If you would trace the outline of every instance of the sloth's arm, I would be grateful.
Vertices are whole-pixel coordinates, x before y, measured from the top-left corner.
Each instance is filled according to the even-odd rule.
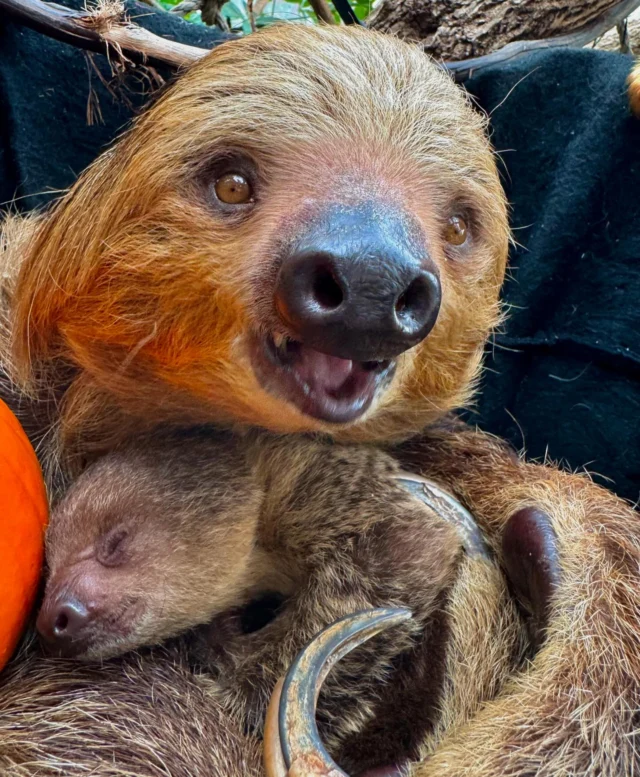
[[[221,704],[216,684],[203,677],[195,677],[184,663],[178,646],[142,654],[131,654],[121,659],[93,665],[60,658],[44,658],[26,646],[3,671],[0,692],[0,774],[27,777],[50,775],[108,777],[131,775],[138,777],[190,776],[195,777],[261,777],[263,773],[260,740],[247,735]]]
[[[425,695],[436,698],[446,646],[443,636],[443,598],[456,576],[462,553],[456,531],[443,521],[425,522],[424,505],[407,509],[406,499],[400,515],[395,516],[393,502],[388,506],[387,517],[358,536],[324,537],[320,526],[310,533],[315,551],[298,588],[284,604],[276,618],[259,632],[225,638],[224,616],[205,630],[205,639],[222,641],[216,650],[199,640],[199,663],[206,666],[206,654],[214,655],[213,664],[233,708],[249,712],[249,725],[261,726],[270,695],[277,680],[285,674],[300,650],[328,624],[357,611],[386,606],[409,606],[416,618],[375,637],[338,662],[327,679],[319,702],[319,719],[324,740],[333,752],[339,752],[343,766],[374,766],[399,759],[410,749],[417,748],[435,715],[434,705],[424,703]],[[373,724],[379,709],[384,709],[385,728],[380,730]]]
[[[525,463],[492,437],[461,428],[408,445],[397,451],[404,464],[449,486],[467,504],[483,528],[499,558],[514,569],[514,559],[505,558],[504,535],[524,508],[536,508],[545,517],[554,536],[549,542],[551,584],[541,592],[534,574],[528,578],[530,602],[547,612],[542,645],[529,666],[465,727],[452,732],[429,760],[414,769],[415,777],[468,777],[587,775],[610,777],[634,773],[640,764],[637,736],[640,704],[640,517],[631,507],[586,478],[549,467]],[[519,545],[525,567],[528,535],[521,534]],[[539,552],[534,532],[532,553]],[[481,655],[469,658],[481,663]]]

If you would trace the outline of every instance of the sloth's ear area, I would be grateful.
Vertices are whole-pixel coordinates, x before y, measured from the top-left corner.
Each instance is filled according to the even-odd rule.
[[[532,639],[537,647],[544,638],[552,597],[560,581],[561,576],[557,540],[550,517],[543,511],[535,507],[526,507],[514,513],[506,524],[502,540],[502,546],[505,570],[513,591],[523,608],[531,615],[531,625]]]

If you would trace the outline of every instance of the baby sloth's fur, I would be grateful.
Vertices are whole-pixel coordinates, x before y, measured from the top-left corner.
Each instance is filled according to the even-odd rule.
[[[2,367],[14,406],[27,421],[50,478],[58,463],[66,474],[80,470],[87,456],[110,449],[139,430],[165,421],[261,426],[280,433],[319,431],[343,440],[395,442],[415,434],[409,469],[435,476],[462,498],[478,519],[500,562],[503,531],[515,510],[542,507],[556,536],[559,582],[551,596],[545,642],[526,672],[513,676],[466,726],[446,725],[447,737],[414,772],[421,777],[618,777],[640,771],[637,737],[640,690],[640,528],[635,511],[585,478],[519,461],[492,439],[455,426],[436,428],[445,413],[470,398],[487,334],[499,319],[498,295],[509,245],[505,202],[483,121],[449,79],[416,48],[366,30],[293,26],[268,29],[220,47],[182,76],[121,141],[98,160],[52,210],[36,218],[8,223],[2,266],[4,322]],[[423,342],[398,357],[394,378],[381,385],[367,411],[349,424],[323,424],[257,380],[251,361],[251,343],[294,335],[278,318],[272,291],[282,250],[324,206],[355,206],[371,200],[405,214],[441,278],[442,302],[437,322]],[[447,664],[445,688],[456,673],[469,672],[469,699],[477,699],[472,668],[494,661],[476,617],[495,606],[495,596],[468,585],[465,600],[451,594],[452,607],[458,602],[457,660]],[[240,153],[257,178],[255,202],[232,218],[215,207],[211,193],[220,160]],[[457,247],[444,240],[449,217],[463,214],[469,225],[469,239]],[[33,746],[41,756],[47,738],[34,736]]]
[[[242,727],[260,734],[271,690],[304,644],[325,626],[345,614],[375,606],[408,606],[414,614],[412,623],[382,635],[341,661],[331,674],[320,700],[319,715],[326,741],[342,763],[356,774],[367,767],[414,758],[428,737],[435,738],[441,722],[452,715],[466,717],[481,700],[489,697],[518,660],[521,641],[518,620],[496,566],[487,557],[466,556],[459,531],[393,478],[401,472],[395,460],[376,450],[258,435],[241,438],[200,430],[142,438],[104,457],[84,472],[52,514],[46,549],[50,573],[42,612],[46,612],[60,592],[94,611],[84,633],[76,634],[84,658],[100,658],[154,643],[199,624],[210,622],[189,639],[190,662],[218,677],[217,696]],[[474,598],[483,590],[490,602],[473,620],[482,637],[482,659],[464,647],[465,661],[458,655],[459,597],[468,597],[470,577],[474,580]],[[262,593],[284,598],[272,621],[256,630],[243,627],[242,608]],[[459,676],[464,666],[473,668],[474,680]]]

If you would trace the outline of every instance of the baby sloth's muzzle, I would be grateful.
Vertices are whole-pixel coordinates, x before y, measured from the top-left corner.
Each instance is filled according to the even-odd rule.
[[[279,681],[274,690],[266,717],[264,737],[264,763],[267,777],[349,777],[331,758],[324,747],[317,728],[315,716],[317,699],[321,687],[332,666],[350,651],[379,633],[411,618],[411,612],[406,609],[380,608],[349,615],[325,628],[297,657],[284,679]]]

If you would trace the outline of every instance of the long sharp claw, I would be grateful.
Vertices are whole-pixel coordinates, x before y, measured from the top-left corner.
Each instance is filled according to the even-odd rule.
[[[461,537],[462,543],[468,555],[473,558],[484,558],[489,561],[491,556],[482,534],[472,514],[451,494],[434,481],[409,473],[401,473],[393,477],[404,487],[426,504],[444,520],[454,525],[457,529]]]
[[[315,717],[317,698],[321,687],[332,666],[350,651],[379,633],[412,617],[408,609],[381,608],[361,612],[342,618],[326,628],[298,655],[284,679],[277,684],[269,706],[265,728],[264,754],[267,777],[348,777],[329,756],[320,738]]]

